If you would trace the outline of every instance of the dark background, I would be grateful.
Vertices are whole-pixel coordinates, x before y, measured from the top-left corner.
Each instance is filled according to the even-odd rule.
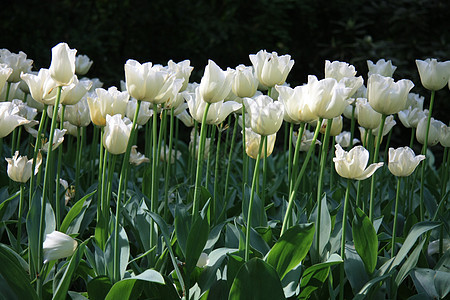
[[[86,54],[95,62],[87,76],[97,77],[105,83],[104,87],[118,84],[124,77],[123,65],[127,59],[164,64],[171,58],[176,62],[189,58],[195,69],[190,80],[198,82],[209,59],[213,60],[224,69],[242,64],[251,65],[248,55],[263,49],[289,55],[296,61],[287,81],[293,86],[304,83],[309,73],[324,78],[324,59],[344,61],[354,65],[360,75],[367,79],[367,60],[390,59],[398,68],[394,74],[394,79],[410,78],[417,85],[411,90],[426,97],[425,108],[429,102],[429,92],[422,88],[414,59],[436,58],[441,61],[450,59],[450,0],[425,0],[365,1],[349,0],[323,1],[263,0],[251,1],[229,0],[165,1],[101,0],[91,1],[24,0],[18,1],[3,1],[0,13],[0,48],[6,48],[13,52],[24,51],[34,62],[35,69],[50,66],[51,48],[61,41],[67,42],[71,48],[76,48],[80,54]],[[449,124],[450,100],[450,90],[446,87],[437,93],[433,117]],[[405,130],[400,123],[393,133],[395,137]]]

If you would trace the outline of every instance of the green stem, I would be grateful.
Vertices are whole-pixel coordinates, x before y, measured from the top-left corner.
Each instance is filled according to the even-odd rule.
[[[15,156],[14,155],[16,149],[15,145],[16,147],[17,137],[17,128],[15,128],[12,133],[11,148],[11,156]]]
[[[332,160],[330,166],[330,171],[329,175],[330,179],[330,191],[334,190],[333,189],[333,181],[335,166],[334,168],[334,163]],[[335,149],[335,137],[332,137],[332,143],[331,148],[332,150]]]
[[[288,206],[284,217],[283,222],[281,233],[280,237],[281,236],[285,233],[288,228],[289,220],[291,215],[295,197],[299,185],[308,165],[309,160],[314,150],[316,141],[320,131],[320,126],[317,126],[315,132],[314,136],[309,149],[306,156],[299,174],[296,179],[293,189],[289,196]],[[324,119],[320,118],[319,117],[319,123],[320,125],[323,120]]]
[[[77,127],[77,147],[76,160],[75,181],[75,201],[78,201],[80,197],[81,184],[80,179],[81,166],[83,147],[83,137],[86,134],[82,135],[81,132],[82,128],[81,127]]]
[[[301,122],[297,137],[296,145],[294,151],[294,156],[292,165],[292,169],[290,181],[289,186],[290,186],[289,191],[289,193],[292,193],[293,185],[294,187],[294,182],[295,178],[294,177],[297,172],[300,152],[301,142],[304,131],[306,124],[305,122]]]
[[[243,154],[242,158],[243,162],[242,177],[243,175],[242,186],[242,197],[244,197],[245,193],[245,185],[247,184],[248,170],[248,157],[246,153],[246,134],[245,127],[246,129],[245,123],[246,125],[245,110],[245,105],[242,105],[242,148]]]
[[[24,126],[19,126],[18,128],[18,132],[17,137],[15,149],[20,149],[21,138],[23,127]]]
[[[56,178],[55,198],[56,222],[56,230],[59,230],[61,222],[61,208],[60,185],[60,177],[62,162],[62,144],[58,149],[57,171]],[[63,124],[64,120],[65,108],[66,105],[63,104],[61,109],[60,126],[60,130],[63,130]]]
[[[256,182],[259,166],[260,159],[263,145],[265,142],[267,138],[266,136],[261,136],[261,138],[257,157],[254,170],[252,183],[250,196],[249,203],[247,219],[246,233],[245,250],[245,261],[249,261],[250,241],[251,223],[252,213],[253,201],[254,199],[255,189],[257,182]]]
[[[44,108],[41,115],[41,119],[39,125],[38,132],[34,148],[33,158],[32,169],[34,173],[37,157],[40,150],[41,144],[41,138],[43,127],[46,117],[47,105],[44,105]],[[33,186],[35,182],[36,176],[31,176],[30,180],[29,193],[29,207],[31,207],[32,195],[33,197],[34,190]],[[1,148],[0,151],[1,153]]]
[[[378,156],[382,138],[385,121],[387,116],[386,114],[382,114],[381,123],[380,123],[378,135],[376,143],[375,152],[373,158],[373,163],[377,163],[378,161]],[[376,174],[373,174],[371,178],[370,198],[369,201],[369,218],[372,223],[373,221],[374,199],[374,195],[376,179]]]
[[[228,198],[227,200],[228,193],[229,175],[231,167],[231,162],[236,139],[235,139],[238,126],[238,119],[236,116],[235,119],[233,131],[230,148],[228,156],[227,166],[225,178],[224,195],[223,200],[224,198],[225,203],[223,207],[222,211],[218,219],[219,223],[220,221],[222,216],[226,211],[226,210],[228,203]]]
[[[268,148],[267,150],[268,145],[267,144],[268,139],[266,136],[264,143],[264,148],[263,167],[263,181],[262,186],[261,205],[261,216],[263,216],[265,212],[266,191],[267,179],[267,156]]]
[[[292,138],[294,130],[294,124],[292,123],[291,122],[289,127],[288,150],[288,168],[287,173],[288,171],[287,179],[288,177],[288,183],[291,191],[292,172],[293,157],[292,144]]]
[[[391,249],[391,257],[392,259],[395,255],[395,243],[397,227],[398,206],[399,199],[400,197],[401,181],[401,177],[398,177],[397,180],[397,187],[395,203],[394,215],[393,228],[392,234]]]
[[[57,94],[53,111],[53,115],[50,132],[49,139],[49,143],[46,162],[43,187],[41,203],[39,230],[37,258],[37,265],[36,270],[41,270],[43,263],[43,242],[45,226],[45,209],[46,207],[48,187],[50,178],[49,178],[48,174],[50,170],[49,166],[52,160],[52,156],[53,150],[52,151],[54,134],[56,126],[56,122],[59,104],[60,102],[62,86],[57,86]],[[36,286],[38,297],[42,299],[42,291],[43,277],[37,276],[36,280],[37,284]]]
[[[153,151],[152,155],[151,188],[151,209],[150,207],[151,212],[157,213],[158,193],[157,186],[158,182],[157,175],[157,162],[159,158],[157,151],[157,104],[155,103],[153,104],[152,137],[152,147]],[[152,219],[151,223],[150,238],[151,247],[156,246],[157,236],[155,236],[154,223]],[[151,263],[154,260],[151,258]]]
[[[5,102],[9,100],[9,96],[12,83],[13,82],[7,82],[7,87],[6,91]]]
[[[206,136],[206,119],[211,103],[208,102],[206,105],[202,120],[201,128],[200,133],[200,142],[198,154],[195,183],[194,188],[194,193],[193,206],[192,210],[193,222],[197,219],[199,212],[199,201],[201,177],[202,177],[203,164],[204,152]],[[195,147],[194,150],[195,151]]]
[[[173,143],[174,125],[174,109],[172,106],[170,115],[169,136],[169,145],[168,143],[169,151],[169,156],[167,160],[166,158],[166,164],[165,185],[165,191],[164,196],[165,194],[164,203],[164,220],[168,221],[168,214],[169,210],[168,207],[168,202],[169,192],[168,194],[169,186],[169,181],[172,162],[172,147]],[[176,154],[175,157],[174,164],[176,164]]]
[[[206,165],[205,184],[205,188],[208,189],[208,185],[210,176],[210,165],[211,159],[213,152],[214,147],[210,147],[208,156],[206,160]],[[215,136],[216,128],[215,126],[211,126],[211,142],[213,143],[215,140]]]
[[[342,223],[341,244],[341,251],[340,253],[341,257],[345,262],[345,249],[346,235],[347,215],[348,207],[349,193],[351,181],[350,179],[347,179],[347,185],[344,204],[343,213]],[[339,299],[343,300],[344,298],[344,264],[343,262],[340,266],[340,288]],[[319,211],[318,214],[320,213]]]
[[[23,184],[22,182],[20,185],[20,197],[19,204],[18,219],[17,238],[17,252],[20,253],[21,251],[21,241],[22,223],[22,219],[24,202],[25,186],[24,182]]]
[[[214,185],[214,187],[213,198],[211,204],[211,219],[215,224],[216,220],[216,205],[218,192],[219,172],[220,151],[221,142],[221,138],[222,128],[219,128],[218,131],[216,156],[215,161]]]

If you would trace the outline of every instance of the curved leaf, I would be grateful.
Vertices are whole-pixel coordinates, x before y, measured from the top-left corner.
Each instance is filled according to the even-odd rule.
[[[157,283],[161,284],[165,284],[163,276],[158,272],[154,270],[149,269],[138,275],[134,277],[124,279],[114,284],[106,296],[105,300],[116,300],[114,299],[121,300],[130,299],[131,295],[137,296],[133,292],[133,290],[137,281],[144,281]]]
[[[378,238],[375,230],[372,223],[369,219],[361,209],[357,207],[355,211],[355,215],[352,224],[352,232],[354,241],[354,245],[357,252],[361,258],[364,264],[366,270],[370,275],[374,272],[376,265],[377,261],[378,247]]]

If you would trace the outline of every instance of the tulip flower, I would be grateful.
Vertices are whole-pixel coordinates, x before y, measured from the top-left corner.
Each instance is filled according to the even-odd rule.
[[[167,163],[173,164],[179,159],[181,158],[181,152],[174,153],[176,152],[172,149],[172,152],[171,150],[166,144],[164,148],[161,148],[160,156],[160,160],[164,162],[169,162]],[[170,157],[170,153],[171,151],[171,155]]]
[[[432,117],[430,120],[430,125],[428,135],[428,139],[427,144],[428,146],[432,146],[436,145],[439,141],[441,135],[441,131],[444,124],[440,121],[436,120]],[[416,135],[416,137],[419,143],[424,144],[426,134],[427,124],[427,117],[423,117],[419,122],[417,126]]]
[[[92,122],[96,125],[101,126],[106,126],[106,115],[114,115],[119,114],[123,116],[125,115],[128,101],[130,96],[127,91],[123,92],[118,91],[116,87],[111,87],[107,90],[102,88],[98,88],[95,90],[97,97],[93,96],[87,98]]]
[[[16,182],[23,183],[27,182],[33,174],[32,170],[33,160],[34,159],[28,160],[27,156],[19,156],[19,151],[16,151],[12,158],[5,158],[8,164],[7,173],[10,179]],[[34,175],[36,175],[38,171],[42,161],[42,156],[39,151],[35,166]]]
[[[142,102],[139,110],[137,119],[136,123],[141,126],[146,124],[153,115],[153,111],[151,108],[151,103],[147,102]],[[133,98],[131,98],[128,102],[127,104],[125,116],[131,120],[135,117],[134,116],[136,109],[137,104],[137,100]]]
[[[3,87],[4,87],[7,80],[11,75],[13,71],[13,69],[9,67],[5,64],[1,64],[0,62],[0,92],[2,92]],[[2,99],[1,99],[2,101],[4,100]]]
[[[55,129],[53,137],[52,150],[53,151],[60,145],[62,144],[64,140],[64,136],[67,131],[66,129],[61,130],[59,129]],[[45,152],[48,152],[49,146],[49,142],[47,142],[42,146],[42,150]]]
[[[388,167],[393,175],[401,177],[405,177],[411,175],[420,162],[425,159],[425,155],[415,155],[413,150],[408,147],[401,147],[396,149],[392,148],[389,148],[389,156]]]
[[[392,77],[394,72],[398,68],[395,66],[393,66],[391,60],[385,61],[387,60],[381,59],[374,63],[370,60],[367,60],[367,65],[369,70],[368,75],[369,78],[372,74],[376,74],[387,77]]]
[[[249,55],[249,57],[255,70],[256,77],[257,77],[260,83],[267,87],[273,87],[276,85],[281,85],[285,82],[288,75],[294,64],[294,60],[292,60],[290,55],[277,56],[279,55],[275,52],[269,53],[265,50],[260,50],[257,54],[253,54]]]
[[[63,87],[61,93],[61,95],[60,104],[65,105],[73,105],[79,102],[83,97],[90,89],[92,85],[92,83],[89,79],[85,79],[79,80],[75,74],[73,82],[69,85]]]
[[[190,66],[190,60],[185,60],[178,63],[174,63],[171,59],[168,63],[168,68],[171,73],[175,74],[175,78],[184,80],[180,90],[179,89],[180,92],[185,91],[187,87],[189,82],[189,78],[191,74],[191,73],[194,68]]]
[[[44,264],[52,260],[55,260],[71,256],[75,251],[77,247],[77,243],[74,239],[67,235],[61,232],[57,231],[53,231],[52,233],[46,235],[45,240],[43,244],[44,260]]]
[[[65,110],[64,121],[68,121],[69,122],[73,125],[79,127],[87,127],[90,123],[91,121],[89,107],[87,99],[87,97],[83,97],[77,104],[73,105],[67,105]]]
[[[15,53],[11,53],[9,50],[5,49],[1,52],[0,59],[0,63],[5,64],[12,69],[12,74],[8,77],[7,81],[11,83],[15,83],[21,80],[20,76],[22,72],[27,73],[31,71],[33,60],[27,59],[27,55],[21,51],[17,54]]]
[[[376,112],[365,98],[360,98],[356,99],[356,113],[358,117],[358,124],[363,127],[367,129],[374,129],[378,127],[380,125],[382,116],[380,113]]]
[[[187,112],[187,109],[184,110],[175,116],[180,120],[181,120],[186,127],[193,127],[194,125],[194,120],[191,115]]]
[[[197,267],[202,268],[206,267],[208,265],[209,261],[209,257],[207,253],[202,252],[196,264]]]
[[[344,131],[339,134],[340,135],[335,136],[335,142],[345,148],[350,146],[351,133],[347,131]],[[353,140],[353,144],[359,143],[360,142],[358,139],[354,138]]]
[[[419,121],[423,118],[428,116],[428,110],[422,110],[416,107],[417,108],[412,108],[412,106],[410,106],[407,110],[403,110],[399,112],[398,111],[398,116],[403,125],[407,128],[417,128]]]
[[[106,126],[104,130],[103,144],[106,149],[112,154],[122,154],[126,152],[126,150],[131,131],[132,125],[131,121],[126,117],[122,119],[122,115],[118,114],[111,116],[108,114],[106,117]]]
[[[49,70],[51,78],[59,85],[62,86],[68,85],[72,83],[74,79],[75,71],[76,49],[70,49],[66,43],[60,43],[52,48],[52,58]]]
[[[233,70],[232,88],[232,92],[238,97],[242,98],[247,97],[253,97],[257,91],[258,83],[258,79],[255,77],[253,67],[247,67],[241,64],[242,65],[237,66],[235,70]]]
[[[310,102],[309,85],[298,86],[293,89],[287,86],[283,86],[276,85],[275,90],[279,92],[278,100],[284,104],[285,114],[291,119],[293,123],[310,122],[318,118],[318,116],[313,113],[310,108]]]
[[[257,159],[258,152],[260,147],[261,135],[257,134],[258,133],[253,132],[251,128],[245,128],[246,134],[245,132],[246,137],[245,144],[246,142],[246,147],[245,149],[248,156],[254,159]],[[262,158],[270,156],[273,151],[274,146],[276,138],[276,133],[273,134],[268,136],[267,137],[267,156],[265,156],[264,150],[262,151],[261,156]]]
[[[146,157],[142,154],[137,151],[137,147],[138,146],[134,145],[132,146],[131,147],[130,157],[129,160],[130,164],[137,166],[143,163],[146,163],[150,161],[149,158]]]
[[[39,71],[37,75],[30,73],[22,73],[21,77],[27,84],[29,88],[32,98],[36,101],[48,105],[54,105],[56,96],[56,91],[57,83],[50,75],[50,70],[42,68]]]
[[[435,59],[429,59],[423,60],[416,60],[416,63],[419,73],[422,84],[425,88],[432,91],[436,91],[441,89],[448,83],[450,76],[450,61],[439,62]]]
[[[23,117],[19,115],[19,107],[11,102],[0,102],[0,139],[8,135],[18,126],[30,123],[30,121]]]
[[[308,78],[309,93],[310,97],[309,104],[312,113],[323,119],[331,119],[342,114],[344,110],[350,103],[349,96],[353,89],[345,87],[344,83],[338,82],[333,78],[326,78],[320,81],[314,76],[310,75]]]
[[[349,64],[345,62],[335,61],[331,62],[327,59],[325,62],[325,78],[333,78],[339,81],[343,78],[346,77],[355,77],[356,73],[357,73],[354,66]]]
[[[253,131],[261,135],[269,136],[277,132],[280,128],[282,124],[283,120],[284,110],[284,106],[281,102],[277,101],[273,101],[273,99],[266,95],[262,95],[253,99],[251,98],[244,98],[244,103],[249,115],[250,119],[250,125]]]
[[[348,152],[342,149],[342,147],[338,144],[335,145],[336,149],[335,154],[336,155],[333,159],[335,166],[336,172],[342,177],[350,179],[363,180],[369,178],[379,168],[384,165],[381,163],[375,163],[370,165],[366,168],[367,164],[369,160],[369,152],[365,148],[361,146],[357,146],[353,148]]]
[[[308,131],[310,130],[305,129],[302,136],[301,140],[300,147],[299,151],[304,152],[308,151],[309,150],[312,143],[313,142],[314,132]],[[298,137],[298,132],[294,132],[293,135],[292,141],[294,146],[296,146],[297,141]],[[316,145],[322,145],[321,141],[316,139],[315,144]]]
[[[405,108],[408,94],[414,85],[412,81],[403,79],[396,82],[390,77],[386,77],[376,74],[374,74],[369,77],[367,88],[367,99],[374,110],[382,114],[388,115],[397,113]]]
[[[195,153],[193,148],[194,146],[194,130],[192,130],[191,133],[189,147],[189,151],[198,161],[199,153],[199,145],[200,137],[201,136],[197,135],[195,147]],[[204,160],[208,159],[209,153],[210,152],[211,138],[206,138],[205,141],[205,145],[204,149],[203,158]]]
[[[199,87],[199,91],[201,96],[205,102],[214,103],[224,100],[226,96],[230,93],[231,89],[231,82],[233,74],[229,71],[224,71],[213,61],[209,59],[208,64],[205,68],[204,74],[201,80]]]
[[[75,73],[78,75],[82,75],[80,76],[87,74],[93,63],[93,61],[86,55],[77,55],[75,59]]]
[[[445,147],[450,147],[450,126],[443,125],[441,128],[441,132],[439,141],[442,146]]]
[[[423,110],[424,98],[425,97],[415,93],[408,93],[406,105],[405,107],[408,108],[410,107],[414,108],[418,108],[421,110]]]
[[[336,136],[341,133],[341,132],[343,128],[343,120],[342,116],[340,116],[333,118],[333,119],[330,131],[330,136]],[[320,131],[322,134],[325,134],[327,125],[328,123],[328,119],[324,119],[322,122],[321,126]]]

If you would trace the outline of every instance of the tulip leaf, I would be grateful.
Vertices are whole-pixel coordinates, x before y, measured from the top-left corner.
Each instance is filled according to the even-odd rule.
[[[418,243],[418,244],[412,253],[411,253],[403,264],[398,273],[395,280],[396,287],[400,286],[400,285],[407,276],[411,269],[412,270],[416,265],[424,245],[427,239],[423,239],[422,241]]]
[[[378,238],[375,230],[370,220],[360,208],[356,207],[354,219],[352,223],[352,231],[354,242],[355,248],[357,252],[360,256],[368,273],[368,274],[372,274],[375,269],[377,261],[378,247]]]
[[[61,225],[60,230],[61,232],[66,233],[69,227],[69,226],[73,221],[80,213],[83,209],[85,201],[90,197],[97,191],[95,189],[94,191],[86,195],[75,203],[69,211],[65,217]]]
[[[315,228],[314,223],[309,223],[307,224],[299,224],[288,229],[279,239],[267,255],[266,261],[275,268],[282,280],[286,274],[295,267],[300,264],[308,252],[313,241],[314,232]]]
[[[37,268],[38,263],[37,259],[37,255],[39,244],[39,228],[40,220],[41,198],[41,192],[38,188],[33,194],[31,204],[27,216],[26,222],[26,226],[28,237],[29,255],[31,256],[31,260],[32,264],[30,266],[31,271],[34,272]]]
[[[119,232],[118,239],[119,237],[118,245],[120,254],[119,259],[120,278],[123,278],[127,267],[130,253],[130,247],[128,237],[124,228],[119,225]],[[107,242],[105,252],[105,259],[107,266],[109,274],[113,274],[114,252],[114,246],[115,232],[113,231],[110,237]]]
[[[192,218],[186,209],[183,208],[178,205],[175,208],[175,221],[174,219],[175,230],[177,238],[178,244],[184,256],[186,257],[186,248],[189,232],[189,230],[191,226],[191,222]]]
[[[414,284],[416,288],[419,293],[426,293],[430,298],[435,299],[445,299],[446,295],[450,292],[450,273],[448,272],[432,270],[432,269],[415,268],[411,273]]]
[[[163,276],[158,272],[154,270],[149,269],[134,277],[124,279],[115,283],[109,291],[105,299],[107,300],[111,300],[138,299],[140,293],[139,288],[142,288],[136,285],[137,281],[155,282],[153,283],[165,284]]]
[[[327,278],[329,274],[330,266],[332,266],[343,262],[342,258],[337,254],[332,254],[326,262],[313,265],[305,270],[302,276],[300,285],[301,291],[298,299],[308,299],[312,292],[320,288]]]
[[[285,299],[284,294],[279,277],[275,269],[269,264],[258,258],[253,258],[243,265],[236,276],[231,287],[228,299],[233,300],[262,300]]]
[[[22,258],[16,254],[10,249],[4,245],[0,243],[0,273],[7,284],[16,295],[18,299],[39,299],[34,289],[30,283],[29,276],[24,268],[26,266],[26,262]],[[3,295],[2,291],[0,291],[0,295]]]
[[[64,268],[60,269],[58,273],[62,274],[62,276],[56,287],[54,291],[53,300],[62,300],[66,299],[67,294],[73,275],[79,264],[83,255],[85,250],[85,246],[89,241],[89,239],[79,245],[77,249],[71,258],[68,265]],[[57,274],[56,277],[60,277]]]
[[[14,194],[10,196],[7,199],[0,203],[0,220],[2,221],[9,218],[17,209],[16,207],[18,202],[18,198],[15,202],[17,203],[12,207],[10,207],[9,204],[13,202],[12,200],[16,199],[16,198],[20,193],[20,191],[19,191]],[[7,195],[7,189],[1,192],[5,192]],[[5,216],[6,214],[6,218]]]
[[[105,299],[105,298],[112,286],[109,277],[103,275],[94,278],[90,281],[88,282],[87,286],[87,290],[89,297],[89,299],[96,300],[101,300]]]
[[[201,254],[205,246],[208,239],[209,231],[209,225],[207,217],[198,216],[192,225],[186,243],[186,269],[187,275],[194,269]]]

